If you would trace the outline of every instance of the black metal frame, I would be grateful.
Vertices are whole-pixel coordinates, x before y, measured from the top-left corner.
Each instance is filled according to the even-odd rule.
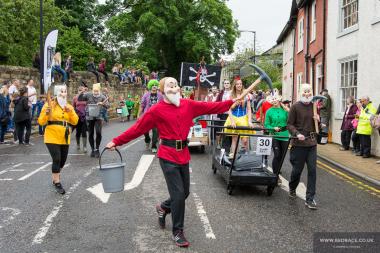
[[[271,196],[275,187],[277,186],[277,183],[283,162],[286,156],[286,152],[282,158],[280,168],[277,173],[271,172],[268,169],[267,172],[270,173],[267,177],[263,177],[261,178],[253,176],[248,176],[246,171],[240,175],[232,175],[239,145],[240,139],[242,137],[269,137],[273,138],[279,136],[267,134],[246,134],[234,133],[216,132],[216,135],[229,136],[237,136],[238,138],[236,146],[234,151],[234,157],[232,160],[230,167],[222,164],[216,157],[216,146],[214,147],[213,152],[213,170],[215,174],[218,168],[219,168],[223,177],[227,183],[227,192],[231,196],[234,185],[262,185],[267,186],[267,195]],[[214,128],[218,128],[240,130],[246,130],[261,131],[268,132],[269,129],[254,127],[255,128],[245,127],[240,127],[222,126],[210,125],[207,127]],[[262,156],[263,169],[266,169],[268,165],[268,161],[267,156]],[[221,146],[223,143],[224,138],[221,139]],[[270,178],[270,174],[274,175],[275,177]],[[265,180],[262,182],[257,182],[261,180],[259,179]],[[207,120],[210,121],[216,121],[214,120]],[[223,168],[224,172],[220,169]],[[289,140],[288,146],[290,142]]]

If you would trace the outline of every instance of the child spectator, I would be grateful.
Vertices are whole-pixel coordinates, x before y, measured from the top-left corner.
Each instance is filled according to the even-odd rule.
[[[44,95],[40,95],[38,100],[36,104],[37,112],[37,118],[39,118],[41,111],[44,105],[46,100],[46,96]],[[47,126],[43,126],[39,125],[39,135],[42,136],[44,135],[45,127]]]
[[[129,114],[128,111],[126,104],[126,100],[124,100],[123,96],[120,96],[119,99],[119,109],[121,109],[121,113],[119,113],[120,117],[120,121],[123,122],[125,122],[125,118],[128,117]]]
[[[136,119],[137,119],[140,106],[141,102],[139,95],[136,95],[134,101],[133,114],[133,118]]]
[[[67,75],[66,71],[61,68],[61,64],[62,62],[61,58],[61,54],[62,53],[58,52],[54,55],[53,59],[53,63],[52,72],[56,71],[57,72],[62,75],[62,82],[65,83],[67,79]]]
[[[65,70],[67,74],[67,76],[69,80],[70,83],[72,80],[70,76],[72,72],[73,74],[73,61],[71,55],[68,55],[65,62]]]
[[[89,57],[89,60],[86,66],[87,66],[87,71],[93,73],[96,77],[97,83],[101,82],[99,80],[99,74],[96,69],[96,67],[94,61],[94,57]]]
[[[128,114],[127,119],[129,121],[130,121],[130,117],[132,113],[132,109],[134,108],[134,101],[132,100],[132,96],[129,94],[126,101],[126,105],[127,107],[129,116]]]
[[[101,59],[101,60],[98,66],[98,72],[102,73],[103,74],[106,81],[105,83],[108,84],[109,82],[108,78],[108,74],[106,72],[106,59],[105,58]]]

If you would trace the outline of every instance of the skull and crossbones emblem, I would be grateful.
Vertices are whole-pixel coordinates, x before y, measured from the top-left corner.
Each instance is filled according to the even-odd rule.
[[[209,79],[207,78],[216,76],[216,72],[212,73],[213,74],[208,74],[207,68],[204,66],[200,66],[199,70],[198,71],[191,67],[188,69],[196,74],[196,76],[189,76],[189,80],[192,81],[196,79],[198,83],[201,83],[208,82],[211,86],[214,85],[214,82],[209,80]]]

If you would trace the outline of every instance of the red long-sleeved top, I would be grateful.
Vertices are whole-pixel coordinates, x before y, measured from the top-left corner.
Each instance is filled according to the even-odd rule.
[[[187,99],[181,99],[179,108],[177,106],[161,101],[150,108],[140,119],[126,131],[112,140],[118,146],[125,144],[142,135],[153,128],[157,128],[160,139],[177,140],[186,140],[191,126],[193,126],[193,118],[203,115],[222,113],[229,110],[234,101],[230,100],[222,102],[200,102]],[[170,161],[177,164],[187,164],[190,160],[190,154],[187,147],[180,151],[178,151],[174,148],[163,145],[160,145],[157,156],[160,158]]]

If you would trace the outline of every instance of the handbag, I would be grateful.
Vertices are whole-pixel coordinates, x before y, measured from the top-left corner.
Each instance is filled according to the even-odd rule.
[[[7,125],[9,123],[10,117],[10,113],[8,112],[1,118],[0,119],[0,124],[3,125]]]
[[[380,129],[380,116],[378,115],[374,115],[370,117],[370,123],[372,128],[376,129]]]

